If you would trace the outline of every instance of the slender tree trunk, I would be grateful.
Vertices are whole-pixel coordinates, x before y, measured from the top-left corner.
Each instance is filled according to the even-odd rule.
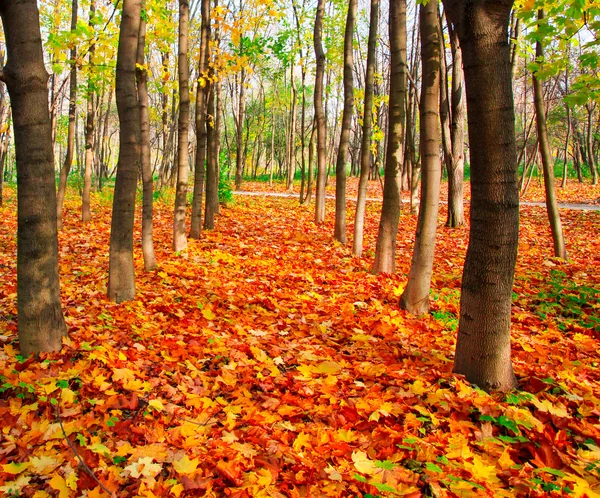
[[[421,5],[419,18],[421,34],[422,86],[420,105],[420,151],[422,171],[420,207],[414,249],[408,283],[400,299],[400,307],[415,315],[429,312],[429,301],[438,217],[441,176],[439,120],[440,62],[441,57],[439,39],[440,35],[437,4],[429,1],[426,5]]]
[[[88,77],[87,100],[87,113],[85,135],[85,166],[84,181],[82,201],[82,220],[84,223],[91,220],[90,197],[91,193],[94,152],[94,118],[96,111],[91,73]],[[95,5],[95,0],[91,0],[89,12],[89,24],[92,29],[94,25]],[[92,64],[96,45],[92,43],[88,51],[88,60],[91,67]]]
[[[376,51],[376,45],[378,33],[379,0],[371,0],[371,7],[365,81],[364,103],[361,151],[361,159],[360,164],[361,168],[356,206],[353,243],[353,254],[358,257],[362,256],[367,188],[371,158],[371,143],[373,120],[373,93],[374,71]]]
[[[108,296],[111,301],[121,302],[135,298],[135,282],[133,252],[133,233],[137,179],[141,157],[141,143],[140,114],[135,77],[139,30],[141,19],[141,0],[124,0],[118,47],[116,79],[116,99],[120,125],[119,132],[119,153],[113,207],[110,242]]]
[[[244,164],[244,155],[242,151],[243,147],[243,131],[245,119],[245,85],[246,71],[242,69],[239,80],[240,82],[238,100],[238,114],[236,122],[236,161],[235,184],[236,190],[240,190],[242,184]]]
[[[327,136],[326,119],[323,104],[325,57],[322,41],[323,20],[325,5],[325,0],[318,0],[317,10],[314,27],[314,46],[316,61],[316,70],[314,96],[315,119],[316,123],[317,141],[317,181],[315,215],[315,223],[319,224],[325,222],[325,191],[327,176],[326,153],[326,144]]]
[[[287,183],[286,187],[288,192],[293,192],[293,187],[296,165],[296,156],[295,151],[297,111],[296,109],[297,103],[297,91],[294,76],[294,71],[295,67],[293,63],[290,68],[290,78],[292,94],[291,99],[290,121],[289,138],[289,151],[288,160]]]
[[[66,156],[60,172],[59,185],[57,196],[57,226],[59,230],[63,228],[63,208],[68,176],[72,165],[74,153],[75,129],[77,89],[77,49],[75,43],[70,50],[71,69],[70,75],[69,112],[69,118]],[[78,0],[72,0],[71,32],[75,31],[77,27],[77,18]]]
[[[403,163],[404,141],[406,113],[404,108],[406,95],[407,40],[406,23],[406,0],[391,1],[389,17],[390,63],[390,89],[387,146],[385,164],[383,202],[376,248],[375,259],[372,272],[376,274],[381,273],[395,273],[396,244],[401,204],[401,171]]]
[[[596,167],[594,155],[593,150],[593,112],[596,105],[586,104],[587,118],[587,132],[586,137],[587,159],[588,166],[590,170],[593,185],[598,185],[598,172]]]
[[[565,188],[567,183],[568,169],[568,148],[571,135],[572,122],[571,115],[571,111],[569,106],[565,102],[565,108],[567,119],[567,126],[564,149],[564,162],[562,179],[561,186],[563,188]],[[568,93],[569,89],[569,72],[567,69],[565,72],[565,92]]]
[[[537,121],[537,130],[540,154],[541,154],[546,197],[546,202],[547,212],[552,233],[554,248],[554,256],[567,260],[567,255],[561,220],[558,210],[558,204],[555,187],[554,162],[551,154],[546,123],[546,115],[544,107],[542,83],[537,77],[535,71],[532,76],[533,80],[534,94],[534,99]],[[544,53],[541,41],[536,41],[536,60],[543,60]],[[541,8],[538,12],[538,22],[544,18],[544,13]]]
[[[463,191],[464,177],[464,134],[465,104],[463,80],[464,81],[462,54],[458,37],[455,30],[449,24],[449,31],[453,61],[452,73],[451,114],[451,158],[448,170],[448,215],[446,226],[454,228],[464,226],[464,195]]]
[[[178,252],[184,251],[187,247],[186,226],[186,210],[188,183],[189,153],[189,126],[190,114],[189,81],[188,42],[189,18],[189,0],[179,0],[179,48],[178,59],[179,97],[178,142],[178,160],[176,193],[173,230],[173,251]]]
[[[190,238],[199,239],[201,233],[203,198],[205,183],[207,140],[207,122],[206,109],[207,99],[210,92],[210,85],[208,75],[209,47],[210,37],[210,0],[201,0],[201,39],[199,63],[199,72],[195,112],[197,142],[195,162],[194,190],[193,194]]]
[[[157,265],[154,248],[153,237],[153,181],[150,154],[150,134],[149,103],[147,83],[147,70],[145,66],[145,52],[146,22],[143,18],[140,23],[139,39],[138,41],[136,75],[140,114],[141,150],[141,170],[143,187],[142,224],[142,248],[145,271],[153,271]]]
[[[336,204],[334,238],[343,244],[347,244],[346,211],[346,165],[348,154],[354,100],[353,79],[354,66],[353,55],[353,37],[358,1],[356,0],[349,0],[348,11],[345,30],[344,47],[344,71],[343,75],[344,95],[344,103],[339,146],[336,165]]]
[[[471,187],[472,191],[470,236],[463,276],[459,327],[454,368],[455,372],[465,375],[468,380],[486,390],[515,388],[516,382],[511,362],[510,323],[512,291],[518,244],[519,200],[515,137],[515,124],[508,31],[512,0],[501,0],[492,3],[481,0],[445,0],[446,13],[458,34],[463,52],[465,74],[471,166]]]
[[[45,68],[42,50],[38,8],[36,0],[23,0],[19,2],[0,2],[0,15],[3,22],[7,53],[7,62],[0,74],[0,79],[6,83],[12,106],[17,168],[18,221],[17,236],[17,300],[19,347],[23,356],[62,349],[62,338],[67,332],[60,303],[55,183],[51,123],[48,106],[48,75]]]

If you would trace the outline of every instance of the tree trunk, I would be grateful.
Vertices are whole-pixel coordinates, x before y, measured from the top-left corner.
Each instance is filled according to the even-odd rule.
[[[594,155],[593,150],[593,113],[595,106],[589,103],[585,105],[587,113],[587,132],[586,136],[587,160],[591,175],[593,185],[598,185],[598,172],[596,167]]]
[[[246,71],[242,69],[239,79],[240,83],[238,99],[238,115],[235,123],[236,135],[236,161],[235,184],[236,190],[241,190],[242,180],[243,180],[244,156],[242,151],[243,141],[243,127],[245,120],[245,81]]]
[[[85,134],[85,165],[84,182],[82,200],[82,222],[89,222],[91,219],[91,213],[90,200],[92,181],[92,174],[94,154],[94,117],[96,112],[95,105],[95,101],[91,74],[88,75],[87,102],[87,112]],[[95,0],[91,0],[89,11],[89,24],[92,30],[94,28]],[[95,45],[92,41],[88,51],[88,60],[91,67],[95,50]]]
[[[395,273],[396,242],[401,205],[401,171],[403,163],[404,139],[406,114],[404,109],[406,94],[407,41],[406,22],[406,0],[391,1],[389,16],[390,64],[390,86],[388,132],[384,179],[383,202],[376,247],[375,259],[372,273]]]
[[[367,187],[371,157],[371,144],[373,120],[373,90],[376,43],[378,34],[379,0],[371,0],[371,7],[365,80],[364,103],[360,167],[361,167],[355,216],[353,240],[353,254],[358,257],[362,256]]]
[[[77,90],[77,49],[75,43],[70,50],[71,69],[70,75],[69,110],[68,136],[67,141],[67,149],[64,162],[60,172],[59,184],[57,196],[57,226],[59,230],[63,228],[63,208],[68,176],[72,165],[74,153],[75,129]],[[72,34],[77,28],[77,18],[78,0],[72,0],[71,30]]]
[[[439,39],[440,35],[437,4],[433,1],[420,6],[419,18],[421,35],[422,87],[420,103],[420,151],[422,172],[420,205],[413,256],[407,285],[400,299],[400,307],[415,315],[429,312],[429,298],[435,246],[435,240],[438,218],[441,175],[439,120],[440,62],[441,57]]]
[[[290,124],[289,135],[288,169],[287,172],[287,182],[286,187],[288,192],[293,192],[293,187],[296,165],[296,157],[295,150],[297,111],[296,112],[297,100],[297,91],[294,76],[294,71],[295,67],[292,62],[290,69],[290,78],[292,95],[291,96]]]
[[[119,153],[115,186],[111,228],[109,264],[108,298],[116,303],[134,299],[135,295],[135,281],[133,251],[133,233],[137,180],[141,157],[141,123],[136,84],[136,62],[141,14],[141,0],[123,0],[123,10],[118,45],[116,79],[116,100],[119,119]]]
[[[142,18],[140,28],[137,52],[137,64],[136,68],[137,84],[140,114],[141,148],[141,168],[143,188],[142,223],[142,248],[145,271],[153,271],[157,265],[153,241],[153,181],[150,154],[150,134],[149,103],[147,83],[147,70],[145,66],[145,53],[146,21]]]
[[[537,77],[535,71],[533,74],[534,100],[537,122],[537,130],[540,154],[541,154],[546,197],[546,202],[547,212],[552,233],[554,249],[554,255],[559,258],[566,260],[567,256],[561,220],[558,208],[555,186],[554,163],[551,153],[546,123],[546,115],[544,107],[542,83]],[[541,43],[538,39],[536,43],[536,60],[540,61],[544,59],[544,51]],[[544,19],[544,13],[541,8],[538,12],[538,21]]]
[[[448,215],[446,226],[454,228],[464,226],[464,195],[463,191],[464,177],[464,132],[465,104],[463,80],[464,80],[462,54],[459,40],[455,30],[449,24],[449,32],[453,62],[452,73],[451,116],[451,158],[448,170]]]
[[[470,237],[463,275],[460,316],[454,371],[465,376],[471,382],[486,390],[515,388],[516,382],[511,361],[510,334],[510,319],[512,291],[518,244],[519,214],[519,199],[515,136],[515,123],[508,30],[512,0],[489,2],[481,0],[444,0],[448,19],[452,22],[460,40],[464,60],[469,138],[471,157],[471,185],[472,191]]]
[[[325,58],[322,41],[323,20],[325,7],[325,0],[318,0],[316,17],[314,27],[314,46],[316,61],[316,70],[314,94],[314,100],[317,140],[317,181],[315,215],[315,223],[319,224],[325,222],[325,193],[327,169],[326,158],[326,147],[327,133],[325,113],[323,105]]]
[[[1,73],[1,79],[6,83],[11,101],[15,141],[17,172],[18,216],[17,247],[17,299],[19,344],[22,356],[60,350],[62,345],[62,339],[67,333],[60,303],[56,202],[51,123],[48,106],[48,75],[44,65],[37,2],[33,0],[23,0],[19,2],[0,2],[0,15],[3,22],[7,53],[7,62]]]
[[[188,42],[189,18],[189,0],[179,0],[179,40],[178,63],[179,93],[178,145],[177,178],[173,230],[173,251],[178,252],[184,251],[187,247],[186,226],[186,210],[188,183],[189,153],[189,126],[190,114],[189,81]]]
[[[190,238],[199,239],[201,232],[203,199],[205,183],[207,140],[207,116],[206,109],[207,99],[210,92],[210,85],[208,75],[209,47],[210,37],[210,0],[201,0],[201,38],[199,62],[199,71],[195,111],[196,131],[197,141],[195,163],[194,188],[193,194]]]
[[[346,165],[348,154],[354,100],[353,79],[354,66],[353,55],[353,37],[358,1],[356,0],[349,0],[344,42],[344,70],[343,74],[344,96],[344,103],[339,145],[336,166],[336,202],[334,238],[343,244],[347,244],[346,211]]]

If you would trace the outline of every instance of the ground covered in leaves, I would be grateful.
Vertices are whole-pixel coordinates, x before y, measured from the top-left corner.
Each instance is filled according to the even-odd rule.
[[[155,236],[159,270],[144,274],[140,249],[136,248],[137,300],[117,306],[105,299],[111,202],[106,194],[94,196],[94,221],[84,227],[79,220],[79,201],[74,195],[66,201],[65,229],[59,234],[63,305],[70,333],[61,353],[44,356],[41,362],[20,357],[16,332],[16,224],[14,192],[8,189],[0,235],[0,403],[0,494],[7,496],[141,496],[330,497],[403,496],[600,496],[600,303],[600,212],[562,211],[570,262],[553,260],[545,211],[539,207],[522,206],[521,237],[513,306],[513,357],[520,390],[490,396],[451,373],[461,274],[469,229],[447,229],[442,206],[433,282],[431,314],[417,318],[399,310],[397,302],[407,279],[416,218],[403,211],[398,246],[398,275],[371,276],[380,204],[368,203],[364,259],[352,258],[350,249],[333,241],[333,204],[329,202],[327,224],[313,225],[313,207],[299,206],[295,198],[236,197],[233,204],[221,210],[216,231],[206,232],[181,255],[171,253],[172,203],[168,194],[156,203]]]

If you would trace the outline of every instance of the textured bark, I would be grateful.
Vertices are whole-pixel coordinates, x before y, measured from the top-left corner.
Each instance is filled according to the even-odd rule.
[[[7,62],[2,71],[2,80],[6,83],[11,102],[16,153],[18,205],[17,258],[17,293],[18,331],[21,354],[26,356],[43,352],[60,350],[63,336],[67,333],[60,303],[55,183],[51,123],[48,106],[48,75],[44,66],[37,2],[33,0],[0,1],[0,14],[3,23],[7,52]]]
[[[378,34],[379,0],[371,0],[371,6],[369,30],[365,81],[364,104],[361,148],[360,159],[361,168],[359,182],[353,236],[353,254],[358,257],[362,256],[367,187],[368,183],[369,171],[372,159],[371,156],[371,143],[373,116],[373,92],[376,43]]]
[[[546,122],[546,113],[544,107],[542,82],[536,76],[535,71],[532,76],[533,80],[535,108],[539,149],[542,161],[543,173],[546,198],[546,207],[552,234],[554,250],[554,256],[567,260],[567,255],[561,220],[558,210],[558,204],[555,187],[554,166],[554,161],[551,153]],[[543,60],[544,56],[543,46],[538,40],[536,43],[536,60]],[[538,21],[544,18],[543,10],[538,10]]]
[[[72,165],[74,154],[75,129],[76,111],[77,89],[77,64],[76,66],[77,49],[74,44],[70,51],[70,60],[72,64],[70,74],[69,113],[67,147],[65,158],[60,172],[57,199],[57,226],[59,230],[63,228],[63,208],[68,176]],[[72,0],[71,31],[75,31],[77,27],[77,18],[78,0]]]
[[[235,189],[240,190],[242,185],[244,165],[244,156],[242,151],[243,145],[243,132],[245,117],[245,86],[246,72],[243,68],[240,73],[239,82],[238,107],[237,112],[237,119],[235,120],[236,138],[236,160],[235,183]]]
[[[386,151],[382,210],[379,227],[374,264],[372,269],[372,273],[395,273],[396,242],[401,205],[401,171],[403,163],[405,123],[406,119],[405,104],[407,85],[406,69],[407,63],[406,0],[391,1],[389,17],[390,61],[390,87],[387,150]]]
[[[90,200],[92,181],[92,174],[94,154],[94,118],[96,111],[94,94],[91,75],[88,76],[87,103],[87,110],[85,134],[85,164],[84,181],[82,199],[82,220],[84,223],[91,220],[91,213]],[[89,11],[89,25],[93,28],[93,20],[95,13],[95,0],[91,0]],[[95,45],[93,42],[88,49],[88,61],[91,66],[95,51]]]
[[[422,171],[420,206],[411,266],[407,285],[400,299],[400,307],[414,314],[421,314],[429,311],[429,298],[435,246],[435,240],[438,218],[441,175],[439,116],[440,59],[441,55],[439,39],[440,35],[437,6],[436,2],[429,2],[425,5],[421,5],[419,16],[421,35],[422,85],[420,103],[420,151]]]
[[[116,100],[120,126],[119,131],[119,152],[113,206],[110,241],[108,296],[111,301],[120,302],[135,299],[135,279],[133,253],[133,233],[137,179],[141,158],[141,143],[140,112],[136,84],[136,62],[139,31],[141,19],[141,0],[123,0],[123,10],[118,44],[116,79]]]
[[[317,141],[317,180],[315,214],[315,223],[319,224],[325,222],[325,191],[327,175],[326,156],[326,145],[327,135],[325,111],[323,104],[325,57],[322,41],[323,20],[325,4],[325,0],[318,0],[317,11],[315,20],[313,37],[316,62],[316,73],[315,78],[314,101]]]
[[[145,67],[145,53],[146,21],[141,19],[137,53],[137,64],[136,71],[138,96],[140,113],[141,151],[140,159],[143,189],[142,214],[142,249],[145,271],[153,271],[157,265],[153,241],[153,180],[150,156],[150,134],[149,101],[147,82],[147,71]]]
[[[595,108],[595,104],[593,105],[589,103],[586,104],[587,118],[587,131],[586,135],[587,161],[588,167],[589,167],[593,185],[598,185],[599,177],[596,165],[593,147],[593,112]]]
[[[296,117],[297,111],[296,109],[297,105],[297,90],[294,77],[294,72],[295,66],[293,60],[290,69],[291,97],[290,124],[288,139],[287,177],[286,187],[288,192],[292,192],[296,166],[295,147],[296,134],[297,116]]]
[[[196,132],[196,149],[195,166],[194,185],[190,234],[190,238],[199,239],[201,234],[203,199],[205,185],[207,150],[207,100],[211,85],[208,78],[209,44],[210,38],[210,0],[201,0],[201,39],[199,61],[199,75],[197,87],[195,112]]]
[[[449,30],[453,62],[452,71],[451,110],[451,124],[450,129],[451,137],[451,158],[448,168],[448,215],[446,226],[456,228],[464,225],[464,195],[463,191],[464,177],[464,127],[465,113],[464,80],[462,54],[458,37],[454,29],[449,25]]]
[[[471,157],[471,186],[472,190],[470,236],[462,282],[461,305],[454,371],[465,375],[468,380],[486,390],[515,388],[516,382],[511,361],[510,336],[510,318],[512,290],[518,243],[519,215],[519,199],[515,137],[515,123],[508,29],[512,0],[489,2],[482,0],[444,0],[446,12],[458,34],[463,52],[466,89],[469,138]]]
[[[347,243],[346,212],[346,164],[348,155],[349,143],[351,129],[354,98],[353,81],[354,64],[353,57],[353,37],[358,1],[354,0],[349,0],[348,11],[345,30],[344,47],[344,70],[343,74],[344,96],[344,103],[339,146],[336,165],[336,193],[334,238],[343,244]]]
[[[186,226],[186,209],[188,185],[189,149],[189,131],[190,109],[189,84],[188,40],[189,24],[189,0],[179,0],[179,40],[178,63],[179,93],[178,145],[177,177],[173,229],[173,251],[178,252],[184,251],[187,247]]]

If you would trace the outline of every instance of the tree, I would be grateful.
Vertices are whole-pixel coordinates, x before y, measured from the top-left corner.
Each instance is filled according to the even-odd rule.
[[[77,100],[77,46],[74,42],[70,51],[70,59],[71,66],[70,77],[69,108],[69,119],[67,145],[67,149],[62,167],[60,172],[59,185],[57,197],[57,213],[58,229],[62,229],[63,223],[63,207],[66,190],[68,176],[72,165],[75,147],[74,141],[75,139],[75,127]],[[77,20],[78,0],[72,0],[71,33],[77,29]]]
[[[110,240],[108,298],[113,301],[120,302],[134,299],[135,294],[135,279],[133,253],[133,233],[137,179],[141,158],[141,142],[140,111],[137,94],[136,79],[136,64],[141,17],[141,0],[123,0],[123,5],[117,57],[116,82],[116,100],[119,119],[119,153],[114,195]]]
[[[360,170],[360,176],[354,226],[353,249],[353,254],[360,257],[362,253],[367,187],[371,162],[371,144],[373,125],[373,92],[375,65],[375,54],[378,31],[379,7],[379,0],[371,0],[371,6],[366,66],[364,100],[363,122],[362,131]]]
[[[90,71],[88,75],[87,90],[86,101],[87,99],[87,112],[85,132],[85,160],[84,183],[82,198],[82,220],[84,223],[91,220],[91,212],[90,201],[92,178],[92,174],[94,155],[94,117],[96,113],[93,79],[91,69],[94,59],[95,45],[93,41],[88,50],[88,60],[90,67]],[[89,24],[90,28],[94,29],[95,4],[95,0],[91,0],[89,10]]]
[[[519,196],[515,139],[515,123],[508,28],[513,0],[490,2],[483,0],[443,0],[447,15],[459,37],[464,59],[468,125],[471,156],[471,187],[472,191],[470,237],[463,274],[459,324],[454,371],[486,390],[515,388],[516,382],[511,361],[510,338],[510,318],[512,291],[518,244],[519,212]]]
[[[538,140],[542,163],[544,182],[545,188],[547,212],[551,229],[554,247],[554,252],[555,256],[567,260],[567,255],[561,220],[558,210],[558,206],[554,181],[554,161],[551,154],[546,121],[546,113],[544,107],[543,90],[542,83],[535,72],[533,75],[534,98],[536,117]],[[544,54],[542,43],[538,40],[536,43],[536,58],[539,62],[543,62]],[[538,20],[544,19],[544,13],[541,8],[538,12]]]
[[[179,0],[179,46],[178,61],[179,95],[178,144],[178,154],[176,194],[174,213],[173,234],[173,251],[180,252],[187,248],[186,227],[186,212],[189,154],[189,125],[190,113],[189,80],[188,43],[189,19],[189,0]]]
[[[16,152],[18,199],[17,258],[17,292],[18,330],[21,354],[26,356],[43,352],[60,350],[63,338],[67,331],[60,303],[56,207],[51,122],[48,107],[48,75],[45,68],[42,50],[38,8],[36,0],[24,0],[20,2],[0,1],[0,14],[3,23],[7,52],[7,62],[0,74],[0,79],[6,84],[11,101]]]
[[[352,116],[354,99],[353,80],[354,65],[353,58],[353,37],[357,7],[357,0],[349,0],[344,42],[344,67],[343,71],[344,103],[339,145],[336,166],[336,202],[334,238],[343,244],[347,243],[346,224],[346,164],[348,153],[350,133],[352,124]]]
[[[414,314],[421,314],[429,311],[429,298],[438,218],[441,175],[439,117],[440,63],[441,56],[439,38],[441,34],[439,28],[437,3],[430,0],[427,4],[421,5],[419,14],[421,37],[422,83],[420,106],[420,152],[422,168],[421,195],[417,227],[412,260],[408,283],[400,299],[400,307]]]
[[[388,132],[384,179],[383,202],[376,247],[375,259],[372,272],[376,274],[381,273],[395,273],[396,242],[401,204],[401,170],[403,163],[405,122],[406,117],[405,106],[407,78],[406,73],[407,63],[406,0],[391,2],[389,16],[390,62],[390,86]]]
[[[141,135],[140,152],[141,171],[143,188],[142,211],[142,250],[144,261],[144,269],[149,272],[157,267],[153,238],[153,179],[151,162],[149,104],[147,80],[148,71],[146,67],[145,49],[146,43],[146,20],[142,17],[139,34],[137,53],[136,75],[140,115],[140,131]]]
[[[324,11],[325,7],[325,0],[318,0],[313,36],[316,61],[316,68],[314,98],[315,118],[316,122],[317,142],[317,182],[316,195],[315,218],[315,223],[323,223],[325,219],[325,188],[327,171],[326,170],[326,144],[327,134],[325,113],[323,103],[323,95],[325,64],[325,54],[323,49],[322,36]]]

